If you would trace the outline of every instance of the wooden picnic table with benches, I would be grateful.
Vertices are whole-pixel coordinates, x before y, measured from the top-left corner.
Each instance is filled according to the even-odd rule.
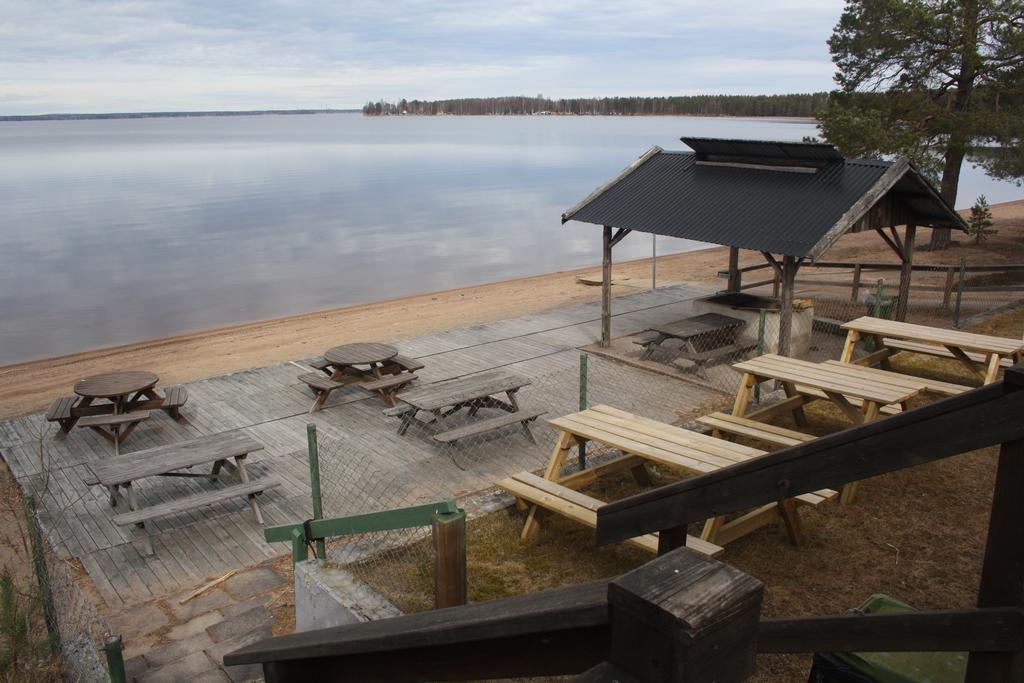
[[[880,365],[884,369],[889,369],[888,358],[903,351],[956,359],[984,384],[995,382],[1000,367],[1008,367],[1024,359],[1024,340],[1005,338],[889,320],[865,316],[843,324],[841,328],[847,330],[847,338],[840,358],[841,362],[869,365]],[[854,361],[853,354],[857,343],[866,338],[874,341],[874,351],[867,356]]]
[[[142,422],[150,417],[153,410],[162,409],[175,420],[185,422],[179,410],[188,401],[188,392],[184,386],[173,386],[165,388],[163,397],[156,391],[155,386],[159,380],[156,374],[144,371],[118,371],[91,376],[81,380],[74,385],[75,396],[66,396],[53,400],[46,413],[45,420],[60,424],[59,436],[65,435],[76,425],[90,428],[114,443],[116,452],[120,443]]]
[[[113,523],[120,526],[134,525],[143,531],[143,539],[147,554],[152,554],[152,546],[144,525],[146,521],[203,507],[236,497],[247,497],[257,522],[264,523],[255,496],[281,483],[275,478],[250,480],[245,468],[245,460],[249,454],[263,449],[263,445],[241,431],[230,431],[147,449],[89,464],[92,476],[85,479],[87,485],[102,485],[109,490],[111,507],[117,507],[119,498],[125,499],[129,510],[114,516]],[[151,477],[190,477],[207,479],[217,482],[222,478],[221,470],[235,470],[240,483],[145,508],[139,507],[134,485],[140,480]],[[211,466],[210,473],[189,472],[188,469],[197,466]]]
[[[826,399],[833,403],[855,425],[875,420],[883,413],[897,412],[905,409],[910,398],[929,389],[929,380],[912,376],[843,363],[818,363],[772,354],[768,354],[735,364],[733,368],[743,373],[731,415],[738,417],[745,417],[755,386],[762,382],[776,380],[782,384],[787,398],[771,406],[756,411],[748,416],[765,418],[783,412],[791,412],[798,428],[808,424],[802,407],[813,400]],[[843,486],[841,502],[845,504],[852,502],[856,487],[855,482]]]
[[[632,342],[643,347],[640,360],[648,360],[665,341],[672,339],[680,341],[682,345],[673,359],[682,358],[693,363],[695,372],[704,376],[706,365],[720,359],[753,347],[736,343],[737,333],[747,323],[740,319],[715,313],[705,313],[667,324],[649,328],[643,334]]]
[[[332,392],[349,384],[357,383],[360,388],[376,393],[389,405],[394,406],[398,392],[417,379],[415,372],[424,367],[423,363],[401,355],[390,345],[378,343],[353,343],[334,347],[325,352],[323,358],[312,361],[311,366],[320,372],[305,373],[298,378],[312,390],[316,397],[310,413],[320,410]]]
[[[642,486],[651,484],[643,463],[650,461],[696,474],[706,473],[763,455],[764,451],[663,423],[605,405],[598,405],[585,410],[548,421],[560,432],[543,477],[524,472],[497,482],[498,486],[507,490],[520,500],[532,504],[521,536],[526,539],[537,531],[539,508],[550,510],[592,527],[596,525],[596,510],[604,503],[579,492],[580,488],[592,484],[598,477],[615,471],[630,470]],[[710,555],[722,552],[721,546],[764,525],[782,520],[792,543],[800,543],[802,534],[796,509],[797,504],[816,505],[836,495],[834,491],[824,490],[763,506],[728,522],[722,517],[707,520],[700,538],[688,537],[687,546]],[[571,448],[596,441],[612,449],[621,451],[622,455],[590,468],[564,475],[562,471]],[[654,534],[631,539],[631,544],[656,552],[659,540]]]
[[[384,411],[384,415],[401,418],[398,434],[404,434],[414,421],[433,431],[432,439],[440,443],[446,443],[496,430],[509,425],[520,424],[527,437],[535,441],[528,424],[546,411],[540,410],[521,410],[516,395],[519,390],[531,384],[530,380],[502,370],[492,370],[443,381],[408,390],[402,394],[394,407]],[[451,427],[446,420],[454,414],[465,409],[470,417],[475,417],[481,408],[495,408],[505,413],[472,422],[463,426]],[[421,411],[430,415],[428,419],[420,420],[417,416]],[[504,400],[497,396],[505,395]]]

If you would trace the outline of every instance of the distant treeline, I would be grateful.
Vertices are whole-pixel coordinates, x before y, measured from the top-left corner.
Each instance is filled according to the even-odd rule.
[[[812,117],[827,105],[829,95],[825,92],[813,93],[774,95],[703,95],[691,96],[576,98],[552,100],[539,95],[535,97],[522,96],[485,98],[468,98],[428,101],[402,99],[398,102],[369,102],[363,108],[364,115],[645,115],[756,116]]]
[[[353,109],[302,109],[298,110],[260,110],[238,111],[150,112],[120,113],[78,113],[30,115],[16,115],[0,116],[0,121],[66,120],[99,119],[165,118],[184,117],[211,117],[234,116],[271,115],[326,114],[341,113],[352,113],[359,110]]]

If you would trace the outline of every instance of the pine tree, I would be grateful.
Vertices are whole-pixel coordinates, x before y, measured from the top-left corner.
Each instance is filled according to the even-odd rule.
[[[991,229],[994,224],[992,214],[985,195],[980,195],[971,209],[971,213],[968,222],[968,233],[974,237],[974,243],[979,246],[991,235],[997,234],[998,231]]]

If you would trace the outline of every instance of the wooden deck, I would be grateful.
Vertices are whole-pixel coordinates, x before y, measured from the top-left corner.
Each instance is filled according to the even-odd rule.
[[[556,433],[541,420],[536,423],[537,446],[529,443],[517,429],[489,453],[482,444],[460,446],[460,456],[474,452],[457,465],[443,447],[412,430],[403,436],[396,435],[397,422],[381,415],[386,405],[376,396],[351,385],[334,393],[323,410],[310,417],[311,394],[296,377],[304,371],[290,362],[188,383],[189,401],[183,410],[190,423],[183,426],[160,412],[140,425],[121,451],[126,453],[231,429],[241,429],[266,447],[251,457],[248,466],[251,477],[275,476],[282,484],[259,499],[267,525],[293,523],[310,517],[310,499],[304,425],[314,421],[320,434],[326,515],[353,514],[380,505],[382,485],[403,489],[402,500],[459,496],[490,488],[497,479],[545,464]],[[156,555],[145,558],[131,541],[132,529],[115,526],[104,487],[84,485],[88,463],[113,456],[110,444],[92,431],[77,428],[62,440],[53,438],[56,429],[39,414],[0,423],[0,452],[25,492],[36,495],[42,529],[63,556],[78,558],[108,605],[114,608],[177,592],[208,578],[288,552],[283,544],[266,544],[245,500],[227,501],[148,523]],[[518,318],[391,342],[403,355],[421,360],[420,384],[502,367],[532,380],[519,396],[524,409],[544,409],[553,417],[578,410],[578,349],[596,342],[601,331],[599,301]],[[675,408],[722,397],[698,386],[624,366],[602,368],[591,361],[591,403],[603,402],[670,422]],[[630,334],[691,315],[690,300],[708,292],[690,284],[616,298],[613,335]],[[207,489],[209,483],[185,478],[149,480],[137,490],[142,506],[154,505]],[[343,474],[347,482],[330,480]]]

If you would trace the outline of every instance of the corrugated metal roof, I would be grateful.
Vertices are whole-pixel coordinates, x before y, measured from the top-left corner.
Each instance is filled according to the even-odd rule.
[[[816,161],[843,160],[843,157],[833,145],[821,143],[802,143],[693,137],[684,137],[680,140],[694,150],[699,160],[714,156],[731,156],[768,159],[793,162],[806,161]]]
[[[574,220],[773,253],[817,258],[833,241],[853,227],[872,205],[858,205],[858,201],[874,189],[882,198],[889,184],[918,216],[918,225],[964,228],[963,220],[939,198],[937,194],[907,161],[892,162],[873,160],[826,160],[812,172],[779,170],[742,164],[713,164],[698,160],[697,153],[649,150],[645,158],[562,216],[563,221]],[[749,157],[748,149],[735,145],[740,156]],[[731,145],[737,141],[720,141]]]

